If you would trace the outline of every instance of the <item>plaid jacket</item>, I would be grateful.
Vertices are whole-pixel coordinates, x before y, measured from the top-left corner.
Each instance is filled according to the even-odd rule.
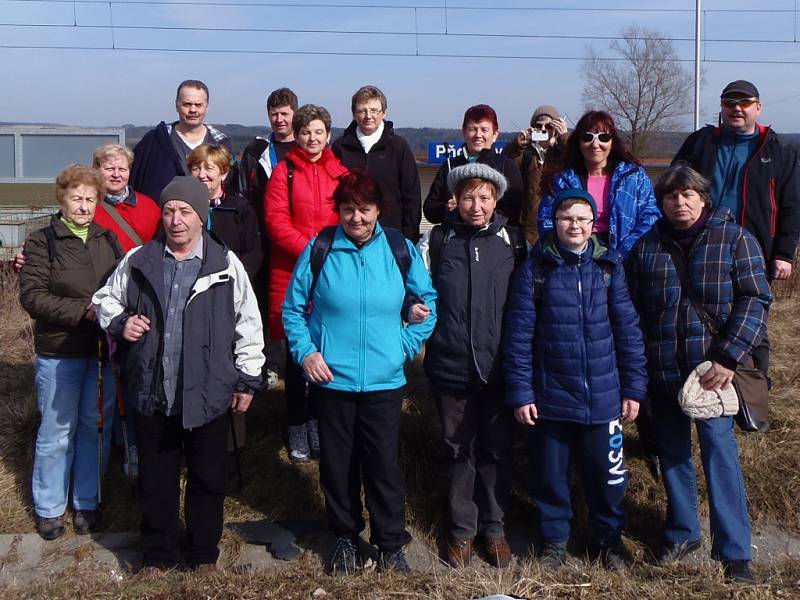
[[[741,363],[766,333],[766,311],[772,299],[759,244],[753,236],[734,222],[727,208],[717,208],[688,252],[686,269],[695,297],[701,300],[707,312],[721,324],[719,335],[714,338],[703,324],[683,290],[667,244],[673,244],[682,253],[676,242],[668,236],[663,217],[656,223],[652,230],[639,240],[628,257],[628,278],[633,300],[639,312],[645,340],[651,389],[676,394],[691,370],[704,360],[720,358],[729,362]]]

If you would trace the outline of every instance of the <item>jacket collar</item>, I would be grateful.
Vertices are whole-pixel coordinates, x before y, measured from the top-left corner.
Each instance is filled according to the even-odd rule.
[[[341,224],[337,225],[331,249],[354,251],[358,251],[359,247],[346,235]],[[372,236],[361,248],[371,245],[379,238],[384,236],[384,230],[378,221],[376,224]]]
[[[559,248],[555,231],[550,231],[541,242],[540,252],[544,260],[556,266],[563,264],[567,261]],[[580,255],[580,263],[584,264],[592,260],[603,262],[605,261],[614,262],[614,257],[593,233],[588,242],[589,245],[586,251]]]
[[[61,220],[62,213],[60,210],[51,217],[51,224],[57,237],[61,238],[76,237],[69,229]],[[104,234],[107,230],[93,221],[89,225],[87,240]]]
[[[357,124],[354,119],[344,131],[342,135],[342,145],[355,149],[362,149],[361,143],[359,142],[357,132]],[[383,123],[384,128],[381,136],[372,148],[381,148],[385,146],[390,136],[394,135],[392,121],[384,120]]]

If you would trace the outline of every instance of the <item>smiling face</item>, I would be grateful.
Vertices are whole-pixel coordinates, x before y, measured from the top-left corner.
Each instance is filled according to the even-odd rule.
[[[100,163],[99,169],[103,176],[107,194],[113,195],[117,195],[123,192],[128,185],[130,173],[130,166],[127,158],[123,155],[110,155],[107,159]]]
[[[664,195],[662,201],[662,210],[667,219],[675,229],[687,229],[696,223],[702,214],[704,206],[704,199],[699,193],[692,189],[674,190]]]
[[[277,141],[285,142],[292,141],[294,138],[292,127],[292,120],[294,112],[290,105],[284,105],[268,108],[268,116],[271,128]]]
[[[358,245],[364,244],[372,237],[380,212],[376,204],[372,203],[357,204],[353,202],[347,202],[339,205],[339,213],[340,223],[346,235]]]
[[[302,127],[298,130],[296,138],[297,145],[307,154],[312,162],[318,160],[322,154],[325,147],[329,141],[330,135],[323,121],[318,119],[310,121],[308,125]]]
[[[581,251],[591,236],[594,216],[591,206],[584,201],[580,201],[567,208],[562,208],[563,204],[559,206],[555,216],[556,226],[556,232],[559,242],[567,249],[573,251]]]
[[[88,226],[93,220],[99,198],[99,191],[93,186],[85,184],[80,184],[67,188],[64,192],[60,194],[58,201],[62,215],[66,220],[78,226]]]
[[[207,186],[210,198],[214,199],[218,197],[222,194],[222,184],[228,174],[227,170],[223,171],[215,162],[211,161],[191,165],[191,175],[197,178]]]
[[[476,121],[468,121],[463,129],[463,133],[466,147],[469,154],[473,156],[479,154],[481,150],[491,147],[493,143],[497,140],[499,133],[494,127],[493,123],[487,119]]]
[[[761,104],[757,98],[751,98],[740,95],[733,96],[721,99],[721,118],[724,125],[737,133],[744,134],[751,134],[755,132],[757,118],[760,114],[761,110]]]
[[[607,165],[609,156],[611,152],[613,142],[609,131],[600,125],[596,125],[592,130],[582,133],[580,139],[580,148],[587,170],[591,173],[592,171],[605,169]]]
[[[181,88],[176,101],[176,110],[178,114],[180,124],[186,127],[192,128],[203,124],[208,110],[208,99],[205,91],[201,89],[187,86]]]
[[[460,216],[465,223],[481,228],[490,222],[497,203],[495,186],[490,182],[478,179],[467,182],[457,200],[457,209]]]

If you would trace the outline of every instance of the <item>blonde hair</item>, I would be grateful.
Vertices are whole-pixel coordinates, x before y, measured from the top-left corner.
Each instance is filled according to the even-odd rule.
[[[109,160],[110,158],[122,156],[126,158],[128,163],[129,168],[133,165],[134,155],[132,151],[123,145],[116,143],[109,143],[101,146],[96,149],[93,154],[93,168],[100,168],[101,164]]]
[[[201,165],[207,162],[214,164],[218,167],[221,173],[229,173],[231,166],[231,154],[224,146],[218,145],[201,144],[192,151],[187,157],[187,165],[190,171],[195,165]]]

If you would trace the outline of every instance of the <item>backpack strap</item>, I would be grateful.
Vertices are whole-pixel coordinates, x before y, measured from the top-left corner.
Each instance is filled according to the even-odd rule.
[[[327,226],[320,231],[314,240],[311,248],[310,259],[310,264],[312,276],[312,280],[308,295],[309,303],[313,296],[322,267],[330,251],[335,236],[336,226]]]
[[[406,243],[406,239],[400,230],[386,226],[383,230],[393,256],[402,275],[404,286],[405,286],[409,269],[411,265],[411,257]]]
[[[295,172],[295,166],[292,160],[286,157],[284,160],[287,166],[287,176],[288,198],[288,204],[289,212],[290,216],[293,216],[293,180]]]
[[[533,259],[534,276],[533,280],[534,304],[538,315],[543,294],[546,277],[545,268],[540,260]],[[611,286],[612,276],[614,268],[614,264],[607,261],[603,261],[597,264],[602,269],[604,286],[608,292]]]
[[[444,245],[449,241],[449,234],[450,227],[444,224],[440,224],[433,227],[429,236],[428,247],[430,270],[432,278],[435,282],[440,264],[442,250]]]
[[[508,235],[514,255],[514,266],[517,267],[527,258],[528,254],[527,240],[526,239],[523,231],[520,227],[512,226],[506,226],[505,229]]]
[[[56,238],[55,231],[52,225],[49,225],[42,230],[45,236],[47,245],[48,255],[48,259],[51,264],[55,261],[56,252],[55,247],[55,242]]]

